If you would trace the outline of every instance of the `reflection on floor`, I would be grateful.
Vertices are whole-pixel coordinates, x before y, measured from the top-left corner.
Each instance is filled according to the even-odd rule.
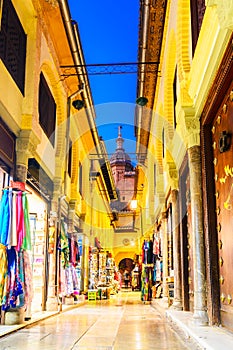
[[[144,304],[140,299],[140,292],[127,291],[123,290],[116,295],[106,300],[88,301],[86,305],[75,308],[59,315],[40,322],[34,326],[25,328],[7,337],[0,339],[0,349],[9,350],[92,350],[152,350],[150,349],[182,350],[187,348],[167,324],[165,319],[149,304]]]

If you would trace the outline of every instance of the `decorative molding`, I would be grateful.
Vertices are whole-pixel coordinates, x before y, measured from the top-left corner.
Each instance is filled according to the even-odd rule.
[[[52,6],[53,7],[58,7],[58,1],[56,0],[45,0],[45,2],[46,2]]]
[[[211,88],[204,107],[202,113],[202,123],[207,124],[211,122],[213,116],[217,112],[222,96],[226,93],[228,88],[231,83],[231,79],[233,72],[233,55],[232,48],[233,34],[230,39],[223,58],[219,67],[220,67],[216,75],[216,77]]]
[[[32,157],[33,156],[40,141],[38,137],[30,130],[21,130],[19,137],[16,140],[16,159],[17,165],[19,164],[27,166],[28,164],[28,158]]]

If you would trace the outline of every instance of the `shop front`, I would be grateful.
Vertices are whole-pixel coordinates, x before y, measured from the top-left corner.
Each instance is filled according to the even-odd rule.
[[[46,272],[48,263],[47,254],[47,235],[48,227],[47,223],[48,203],[44,200],[42,196],[38,194],[34,189],[30,189],[31,194],[28,197],[29,211],[29,215],[31,235],[31,246],[30,257],[32,269],[32,282],[31,286],[32,290],[32,299],[30,311],[28,312],[27,316],[30,317],[30,313],[39,312],[37,311],[45,310],[45,306],[47,291],[47,279],[48,277]]]

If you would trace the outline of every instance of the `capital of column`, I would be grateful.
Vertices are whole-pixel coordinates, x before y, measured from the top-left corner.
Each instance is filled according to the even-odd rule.
[[[216,9],[217,15],[219,20],[219,24],[221,28],[226,28],[232,30],[233,28],[233,19],[232,15],[233,7],[233,0],[206,0],[206,6],[213,7],[217,8]]]
[[[191,117],[187,117],[186,115],[185,119],[186,133],[185,141],[186,139],[186,144],[188,148],[192,147],[196,145],[200,146],[200,122],[197,118]]]
[[[18,166],[19,164],[27,166],[28,164],[28,158],[32,156],[35,152],[38,145],[40,141],[33,131],[32,130],[28,130],[24,129],[26,130],[21,130],[19,137],[16,140],[16,156]]]

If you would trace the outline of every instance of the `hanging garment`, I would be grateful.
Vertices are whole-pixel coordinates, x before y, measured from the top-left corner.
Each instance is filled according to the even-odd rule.
[[[26,193],[23,193],[22,196],[22,202],[24,218],[25,236],[24,236],[22,245],[22,249],[27,250],[31,250],[31,238],[30,223],[28,207],[28,202]]]
[[[62,267],[65,268],[69,266],[69,245],[67,233],[65,227],[65,225],[62,219],[61,224],[60,240],[61,254]]]
[[[6,299],[7,289],[8,282],[7,269],[7,258],[6,247],[2,244],[0,244],[0,302],[1,306],[3,304],[5,299]]]
[[[143,258],[142,262],[145,264],[148,264],[149,263],[148,258],[149,256],[149,260],[151,255],[150,252],[150,243],[148,241],[144,240],[143,247]]]
[[[7,245],[9,245],[11,240],[11,234],[12,218],[13,220],[12,215],[12,189],[9,189],[8,194],[8,198],[9,214],[8,231],[7,239],[6,244]]]
[[[156,264],[156,281],[161,281],[161,263],[159,259],[157,259]]]
[[[151,239],[148,243],[147,259],[147,263],[150,264],[154,263],[153,262],[153,242]]]
[[[5,312],[6,311],[10,308],[14,308],[23,306],[24,302],[24,297],[23,284],[21,280],[20,279],[18,270],[19,268],[19,257],[17,252],[16,252],[14,247],[11,247],[11,248],[7,250],[8,268],[7,274],[8,276],[8,286],[7,291],[3,299],[2,308]]]
[[[9,226],[10,218],[9,195],[8,197],[8,195],[9,191],[5,189],[4,191],[3,189],[3,193],[0,205],[0,243],[6,246],[8,243]]]
[[[7,291],[3,301],[4,306],[4,310],[6,310],[10,308],[10,306],[14,299],[13,295],[14,293],[16,280],[17,262],[16,252],[14,247],[13,247],[6,249],[8,266],[7,270],[8,280],[7,287]]]
[[[76,266],[78,262],[79,254],[78,245],[74,238],[75,237],[71,237],[70,239],[69,237],[69,256],[70,254],[69,262],[72,263],[73,266]]]
[[[12,196],[12,200],[11,217],[11,232],[9,244],[11,246],[17,246],[17,235],[16,218],[16,193],[13,192]]]
[[[19,251],[22,245],[24,237],[25,237],[25,230],[24,215],[22,199],[22,192],[20,192],[17,194],[16,205],[16,215],[17,239],[17,243],[16,250]]]
[[[155,255],[159,255],[160,253],[160,242],[158,237],[154,237],[153,248],[153,254]]]
[[[25,307],[27,307],[32,302],[33,296],[33,284],[32,269],[31,264],[30,257],[27,251],[23,251],[22,253],[23,255],[23,260],[24,278],[24,297]]]
[[[72,294],[74,290],[73,281],[71,266],[67,266],[65,269],[65,293],[67,296]]]
[[[18,269],[16,273],[16,292],[18,295],[18,301],[17,306],[20,307],[24,306],[25,304],[25,274],[24,267],[23,250],[20,250],[18,253],[18,258],[17,263],[18,261],[17,267]]]
[[[79,286],[77,274],[75,267],[72,265],[71,266],[71,271],[73,283],[73,288],[74,290],[78,290],[79,288]]]

